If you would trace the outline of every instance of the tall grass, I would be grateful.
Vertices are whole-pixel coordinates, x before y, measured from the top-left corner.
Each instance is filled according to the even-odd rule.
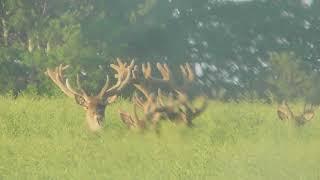
[[[117,112],[119,108],[130,109],[130,105],[125,101],[119,101],[106,109],[106,125],[100,133],[93,134],[86,130],[84,122],[84,112],[80,106],[75,105],[72,99],[63,98],[55,99],[44,98],[38,99],[23,97],[14,100],[4,97],[0,97],[0,179],[144,179],[217,179],[238,180],[243,179],[278,180],[320,180],[320,116],[316,116],[314,121],[301,128],[286,125],[278,120],[275,111],[276,106],[254,102],[231,103],[211,102],[207,111],[194,121],[196,127],[190,128],[182,126],[177,126],[167,122],[161,123],[160,134],[150,131],[142,133],[130,131],[120,122]]]

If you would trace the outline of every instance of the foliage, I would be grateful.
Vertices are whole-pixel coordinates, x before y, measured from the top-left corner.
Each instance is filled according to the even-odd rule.
[[[103,131],[97,134],[92,134],[84,129],[84,112],[81,107],[74,104],[73,100],[65,98],[45,98],[37,99],[21,96],[15,100],[0,96],[0,179],[93,179],[216,179],[301,179],[316,180],[319,176],[319,137],[320,119],[317,115],[313,122],[302,128],[293,129],[277,119],[275,111],[276,106],[263,104],[258,102],[250,103],[246,102],[234,103],[211,102],[207,111],[194,121],[195,125],[192,129],[182,126],[175,126],[169,123],[162,123],[160,136],[151,131],[142,134],[130,131],[120,121],[117,112],[118,107],[126,108],[131,106],[125,101],[120,101],[107,108],[106,126]]]
[[[313,85],[312,82],[312,78],[314,73],[309,69],[305,67],[305,65],[301,59],[296,57],[294,53],[286,53],[272,53],[270,56],[270,71],[272,71],[266,79],[267,82],[271,88],[275,95],[282,99],[291,99],[298,96],[304,94],[302,95],[310,96],[310,88],[311,90]]]
[[[320,56],[317,36],[319,32],[319,1],[313,1],[311,5],[301,4],[300,0],[279,0],[262,1],[258,0],[245,2],[196,0],[179,0],[171,1],[149,0],[124,0],[120,1],[102,0],[91,1],[83,0],[1,0],[0,6],[0,91],[3,95],[12,90],[16,96],[31,84],[39,95],[50,95],[55,94],[54,89],[44,74],[45,69],[62,63],[72,65],[70,76],[74,76],[76,72],[82,72],[87,88],[94,89],[102,84],[107,74],[112,74],[108,66],[117,57],[128,59],[136,58],[137,62],[154,61],[164,61],[174,65],[186,62],[194,62],[199,66],[203,76],[198,76],[206,86],[209,92],[223,91],[226,99],[231,98],[237,98],[247,93],[255,93],[260,97],[265,97],[265,90],[270,89],[264,79],[275,71],[269,71],[265,64],[268,64],[270,52],[292,52],[303,61],[307,68],[319,72],[320,65],[318,60]],[[300,93],[294,93],[289,96],[296,98],[304,95]],[[313,85],[312,90],[316,91]]]

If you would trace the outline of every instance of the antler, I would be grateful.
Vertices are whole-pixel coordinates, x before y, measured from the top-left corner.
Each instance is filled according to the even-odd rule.
[[[132,123],[130,122],[148,121],[155,125],[162,119],[168,119],[174,122],[184,122],[191,127],[192,123],[192,120],[204,111],[207,106],[206,98],[203,98],[203,102],[201,106],[197,107],[195,106],[193,101],[190,100],[186,92],[189,86],[195,79],[191,66],[188,64],[180,66],[181,71],[184,78],[182,86],[172,79],[172,74],[167,64],[163,64],[157,63],[157,68],[161,76],[160,78],[152,76],[152,69],[150,63],[146,63],[141,65],[141,71],[139,71],[138,66],[135,66],[132,72],[134,81],[133,80],[133,85],[142,93],[144,97],[138,97],[136,94],[133,99],[134,107],[137,107],[143,111],[143,118],[138,118],[136,111],[134,116],[127,114],[129,113],[119,112],[122,119],[127,125]],[[163,94],[160,87],[165,87],[169,93]],[[153,94],[156,86],[158,92]]]
[[[162,87],[166,87],[170,89],[173,89],[177,91],[184,92],[188,91],[188,89],[193,82],[194,84],[195,76],[195,75],[190,64],[189,63],[183,64],[185,65],[180,65],[180,69],[183,77],[182,81],[177,82],[177,79],[176,81],[172,78],[172,74],[170,70],[168,65],[165,63],[164,64],[158,63],[156,64],[157,68],[161,75],[161,78],[159,78],[152,76],[152,70],[151,65],[149,62],[146,64],[142,64],[142,73],[145,79],[150,84],[155,84]]]
[[[183,74],[184,78],[188,81],[194,81],[195,77],[195,76],[190,64],[188,63],[187,63],[183,65],[180,65],[180,68]]]
[[[131,61],[130,65],[127,65],[127,63],[123,63],[118,57],[117,60],[118,65],[114,64],[109,65],[118,73],[114,75],[116,79],[117,77],[117,81],[115,85],[110,88],[109,87],[109,78],[107,75],[107,79],[105,84],[99,93],[98,96],[102,98],[105,97],[116,96],[116,94],[120,92],[129,82],[131,78],[131,73],[134,66],[134,60]]]
[[[134,60],[131,61],[130,65],[127,65],[127,63],[123,63],[120,59],[117,59],[117,64],[113,64],[109,65],[117,72],[114,77],[118,79],[115,85],[109,88],[109,79],[108,75],[104,85],[100,91],[97,97],[101,99],[105,99],[107,98],[109,99],[109,103],[114,101],[116,98],[118,93],[129,83],[131,76],[131,72],[134,65]],[[77,77],[77,86],[80,91],[78,91],[72,88],[70,84],[68,79],[64,80],[63,73],[63,71],[69,67],[69,65],[65,65],[60,64],[59,66],[53,69],[47,69],[46,73],[53,81],[64,93],[70,97],[78,96],[82,97],[86,100],[89,100],[88,95],[82,87],[80,81],[78,74]]]
[[[307,122],[308,122],[314,118],[315,114],[314,112],[315,110],[314,106],[311,103],[309,107],[308,108],[306,103],[305,103],[303,112],[300,115],[298,119],[297,117],[296,123],[297,121],[298,125],[302,125],[306,123]]]
[[[136,107],[136,104],[134,104],[134,115],[132,115],[128,113],[121,110],[119,110],[120,117],[122,121],[122,122],[126,124],[128,128],[137,128],[144,129],[146,126],[146,122],[145,118],[139,118]]]
[[[133,115],[123,111],[119,111],[121,119],[127,126],[128,128],[132,128],[137,127],[142,129],[146,128],[146,125],[147,121],[151,121],[154,126],[156,126],[161,116],[160,112],[159,111],[155,105],[154,98],[153,96],[150,96],[143,102],[139,97],[135,96],[133,100],[134,106],[133,105],[134,110]],[[143,112],[143,116],[139,118],[137,111],[137,107],[139,107]]]
[[[152,76],[152,70],[151,65],[149,62],[145,64],[142,64],[142,73],[145,79],[146,80],[150,82],[148,83],[155,83],[168,85],[172,86],[174,83],[172,82],[170,69],[166,63],[162,64],[158,63],[156,64],[157,68],[160,73],[162,77],[163,78],[157,78]]]
[[[71,97],[80,96],[86,99],[88,99],[88,95],[87,94],[82,88],[80,82],[78,74],[77,76],[77,85],[80,90],[80,92],[72,88],[70,84],[68,79],[65,80],[63,76],[63,71],[67,69],[70,66],[68,65],[64,65],[60,64],[59,66],[53,69],[47,68],[47,71],[45,72],[52,80],[67,96]]]
[[[202,103],[201,106],[197,107],[195,106],[191,100],[189,100],[188,96],[185,94],[177,91],[178,95],[178,101],[181,103],[180,108],[182,115],[183,119],[188,125],[192,125],[192,120],[198,116],[207,108],[208,104],[208,102],[206,96],[203,95],[199,97],[202,99]]]
[[[63,71],[69,67],[69,65],[63,66],[65,65],[60,65],[53,69],[47,69],[46,73],[53,81],[67,96],[75,98],[77,104],[83,106],[86,112],[86,119],[88,126],[92,131],[96,131],[102,128],[103,123],[105,115],[105,109],[107,105],[115,101],[119,92],[128,84],[131,78],[131,72],[134,65],[134,60],[132,60],[130,64],[124,63],[119,59],[117,59],[118,65],[112,64],[111,67],[117,72],[114,77],[118,79],[117,80],[116,84],[109,88],[109,79],[108,75],[104,85],[100,91],[97,96],[89,96],[82,87],[80,81],[79,75],[77,75],[76,84],[77,82],[77,90],[73,89],[70,85],[68,79],[65,80],[63,76]]]
[[[281,120],[287,120],[291,119],[295,116],[288,105],[286,101],[282,101],[282,102],[278,107],[277,112],[278,116],[280,119]]]
[[[314,110],[315,112],[315,109],[313,105],[311,103],[309,107],[307,107],[307,103],[305,103],[304,107],[303,112],[297,115],[294,114],[291,109],[288,105],[286,101],[282,101],[277,110],[278,116],[281,120],[294,120],[296,124],[296,125],[300,126],[311,120],[312,120],[315,115]]]

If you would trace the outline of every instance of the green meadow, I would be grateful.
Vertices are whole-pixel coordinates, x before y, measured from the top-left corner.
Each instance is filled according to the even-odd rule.
[[[128,130],[124,124],[120,121],[117,113],[119,108],[126,110],[131,108],[130,103],[122,99],[106,108],[106,122],[103,130],[98,133],[90,133],[85,126],[85,117],[83,109],[68,98],[42,98],[20,97],[14,100],[8,97],[0,97],[0,179],[113,179],[117,180],[126,179],[148,180],[153,179],[193,179],[260,180],[320,180],[320,117],[318,112],[312,122],[303,127],[297,127],[281,122],[278,118],[275,110],[277,106],[258,102],[222,102],[212,101],[206,111],[194,121],[195,126],[190,128],[164,121],[161,125],[159,134],[149,130],[142,132]]]

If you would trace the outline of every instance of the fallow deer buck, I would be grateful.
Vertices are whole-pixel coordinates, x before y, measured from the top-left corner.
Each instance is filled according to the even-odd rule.
[[[93,131],[97,131],[102,128],[103,123],[105,115],[105,109],[108,104],[113,103],[116,99],[121,90],[129,83],[131,76],[132,69],[134,65],[134,60],[128,65],[120,60],[116,59],[118,64],[113,64],[109,65],[116,71],[115,77],[118,81],[111,87],[109,87],[109,79],[108,75],[104,85],[98,94],[99,95],[93,96],[90,95],[82,88],[78,74],[77,76],[77,89],[72,88],[69,82],[69,80],[64,78],[63,73],[70,65],[62,65],[62,64],[57,67],[52,69],[48,68],[46,73],[57,86],[68,96],[75,99],[76,103],[80,105],[85,109],[86,113],[86,120],[89,130]]]
[[[294,121],[294,122],[297,126],[301,126],[310,121],[314,118],[315,115],[314,110],[315,112],[315,108],[311,103],[308,107],[306,102],[303,110],[304,111],[299,114],[295,114],[288,105],[286,101],[282,101],[282,102],[278,107],[277,111],[279,119],[283,121]]]
[[[194,81],[194,74],[189,64],[180,66],[184,78],[184,82],[182,85],[178,85],[172,78],[171,72],[168,66],[164,64],[157,63],[157,67],[162,77],[163,78],[157,78],[152,76],[152,71],[150,63],[142,64],[141,72],[136,65],[133,71],[133,78],[132,83],[141,93],[143,97],[134,96],[133,102],[134,104],[134,114],[132,115],[126,112],[120,111],[120,116],[122,120],[129,128],[136,127],[145,128],[146,124],[151,123],[153,127],[156,127],[160,119],[168,119],[174,122],[183,122],[189,126],[192,126],[192,120],[204,111],[207,105],[206,98],[203,98],[203,104],[199,107],[195,107],[194,103],[188,96],[187,91]],[[171,90],[167,95],[162,94],[161,88],[165,88]],[[144,116],[140,117],[137,112],[137,107],[142,110]],[[156,87],[158,92],[154,93],[154,87]]]

